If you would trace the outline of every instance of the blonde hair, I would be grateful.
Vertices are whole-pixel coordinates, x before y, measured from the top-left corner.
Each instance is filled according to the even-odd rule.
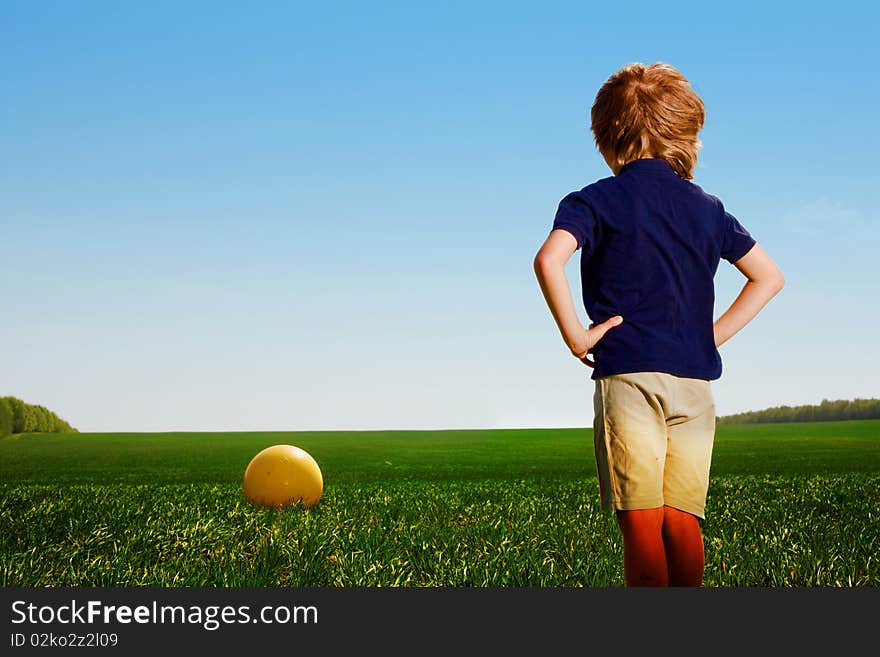
[[[598,91],[591,109],[591,128],[597,148],[613,166],[615,172],[629,161],[645,157],[664,158],[683,179],[692,179],[698,151],[702,146],[697,136],[705,121],[705,106],[682,73],[669,64],[657,62],[649,66],[637,62],[626,65],[611,76]]]

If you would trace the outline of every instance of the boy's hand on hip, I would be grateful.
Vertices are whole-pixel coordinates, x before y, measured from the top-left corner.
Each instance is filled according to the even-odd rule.
[[[599,324],[592,325],[580,335],[571,349],[572,354],[589,367],[595,367],[595,362],[587,357],[590,353],[595,345],[603,338],[607,331],[619,325],[623,322],[622,316],[616,315]]]

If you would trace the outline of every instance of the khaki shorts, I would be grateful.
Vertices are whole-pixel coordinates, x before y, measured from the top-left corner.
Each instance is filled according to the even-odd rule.
[[[681,377],[663,372],[635,372],[595,378],[594,407],[594,443],[602,505],[605,510],[628,510],[654,508],[667,505],[704,518],[715,426],[715,405],[709,380]]]

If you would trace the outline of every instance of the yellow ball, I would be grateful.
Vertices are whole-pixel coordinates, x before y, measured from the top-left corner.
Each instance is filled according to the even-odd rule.
[[[242,486],[244,495],[247,500],[259,506],[277,508],[297,504],[307,508],[316,504],[321,498],[323,491],[323,480],[320,468],[312,456],[302,449],[291,445],[275,445],[262,450],[251,460],[245,472]]]

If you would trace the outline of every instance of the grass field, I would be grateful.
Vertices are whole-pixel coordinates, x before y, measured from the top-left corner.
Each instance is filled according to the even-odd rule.
[[[622,586],[622,545],[613,515],[600,511],[590,429],[545,430],[21,435],[0,440],[0,586]],[[707,586],[880,586],[880,420],[813,423],[718,425],[705,529]],[[325,480],[324,499],[313,509],[291,508],[277,512],[254,508],[241,498],[241,478],[250,458],[265,446],[292,443],[309,451],[320,464]]]

